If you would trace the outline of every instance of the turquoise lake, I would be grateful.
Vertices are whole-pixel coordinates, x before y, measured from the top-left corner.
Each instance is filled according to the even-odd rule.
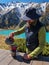
[[[15,30],[0,30],[0,35],[3,35],[7,36],[12,32]],[[48,42],[49,44],[49,32],[46,32],[46,42]],[[22,34],[15,37],[19,38],[25,38],[25,33]]]

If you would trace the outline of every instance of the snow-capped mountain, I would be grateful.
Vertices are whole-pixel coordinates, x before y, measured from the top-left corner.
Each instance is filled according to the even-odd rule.
[[[49,2],[47,3],[48,2],[43,3],[39,3],[41,4],[32,2],[30,3],[26,3],[20,2],[22,3],[18,2],[9,2],[8,4],[0,3],[0,26],[1,28],[3,24],[3,27],[8,25],[9,26],[17,24],[16,25],[20,22],[20,19],[23,15],[26,9],[30,7],[33,7],[37,9],[37,13],[39,14],[43,14],[42,15],[46,12],[46,9],[49,9]],[[8,24],[6,24],[6,21],[8,21]],[[47,17],[45,18],[49,20],[49,18],[48,19]],[[49,13],[49,12],[48,11],[48,13]]]
[[[5,7],[4,4],[0,5],[0,14],[3,15],[15,8],[18,8],[21,14],[26,10],[24,9],[26,9],[31,6],[30,5],[29,3],[11,3],[9,2]],[[4,7],[3,8],[3,6],[4,6]],[[22,11],[22,12],[21,13],[21,11]]]
[[[4,9],[6,6],[6,4],[2,3],[0,3],[0,11],[4,10]]]
[[[4,10],[4,9],[0,4],[0,11]]]
[[[29,3],[25,3],[21,2],[22,3],[18,2],[10,2],[7,4],[1,4],[0,2],[0,14],[3,15],[15,8],[17,7],[19,10],[19,11],[21,14],[22,16],[22,12],[23,14],[25,10],[30,7],[35,7],[39,9],[37,10],[40,10],[41,12],[41,10],[45,12],[46,10],[46,3],[47,5],[46,1],[45,3],[38,4],[40,3],[32,3],[34,2]]]

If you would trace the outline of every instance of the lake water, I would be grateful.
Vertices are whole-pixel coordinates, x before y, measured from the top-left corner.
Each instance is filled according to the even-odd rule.
[[[3,35],[8,36],[10,33],[14,31],[15,30],[0,30],[0,35]],[[16,36],[18,38],[25,38],[25,33],[23,33],[23,34]],[[46,41],[49,42],[49,32],[46,32]]]

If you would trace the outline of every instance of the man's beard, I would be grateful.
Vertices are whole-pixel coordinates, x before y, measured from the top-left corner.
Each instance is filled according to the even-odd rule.
[[[36,21],[28,24],[31,26],[35,26],[37,22]]]

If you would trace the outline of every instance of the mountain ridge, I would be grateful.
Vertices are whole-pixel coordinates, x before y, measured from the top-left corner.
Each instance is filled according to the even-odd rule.
[[[8,4],[2,3],[0,3],[0,28],[5,28],[13,26],[14,27],[18,25],[20,21],[21,15],[22,17],[24,13],[27,8],[31,7],[35,7],[38,11],[38,13],[42,14],[46,12],[46,8],[48,8],[49,11],[49,2],[42,3],[38,4],[40,3],[29,2],[31,3],[26,3],[20,2],[22,3],[19,2],[15,3],[17,2],[12,3],[14,2],[9,2]],[[49,20],[48,16],[47,19]],[[48,11],[48,13],[49,13],[49,12]],[[48,15],[49,17],[49,14]],[[48,23],[49,23],[49,22],[48,21]],[[47,23],[46,22],[46,24],[47,24]],[[15,24],[16,24],[16,25],[15,26]]]

